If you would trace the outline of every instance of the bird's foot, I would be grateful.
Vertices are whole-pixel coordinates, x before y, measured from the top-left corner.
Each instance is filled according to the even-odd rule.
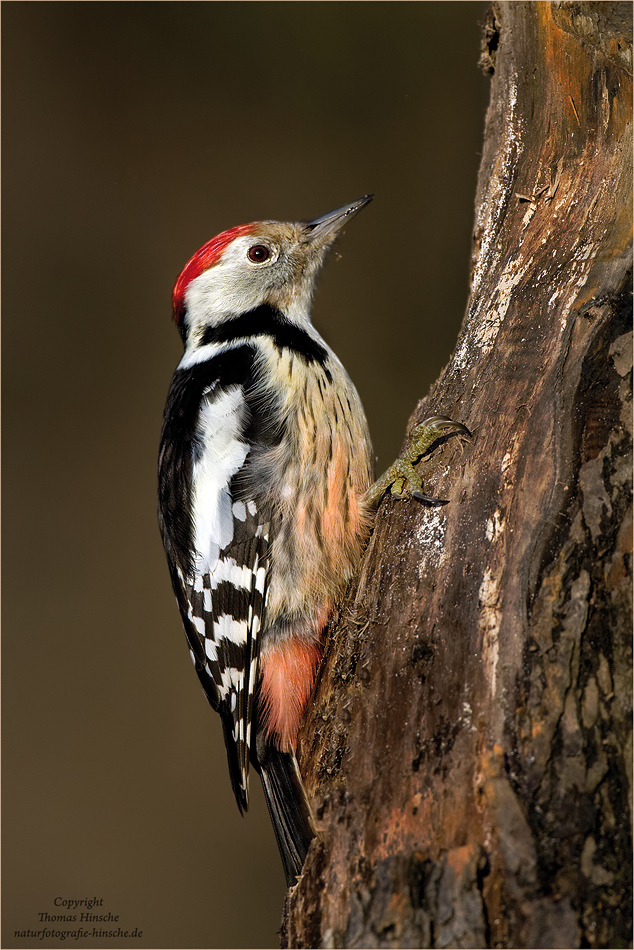
[[[365,495],[365,501],[371,505],[377,505],[388,488],[395,498],[411,497],[425,504],[437,507],[447,504],[447,501],[436,499],[422,492],[422,479],[413,466],[439,439],[451,434],[458,434],[471,439],[471,433],[466,426],[445,416],[436,415],[428,418],[414,428],[402,454],[395,462],[368,490]]]

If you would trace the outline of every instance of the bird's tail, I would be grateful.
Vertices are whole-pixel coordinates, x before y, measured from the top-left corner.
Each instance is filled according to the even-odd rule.
[[[315,833],[311,812],[302,782],[294,753],[282,751],[259,735],[256,742],[256,757],[254,766],[260,775],[269,812],[281,857],[288,887],[294,886],[301,872],[308,849]]]

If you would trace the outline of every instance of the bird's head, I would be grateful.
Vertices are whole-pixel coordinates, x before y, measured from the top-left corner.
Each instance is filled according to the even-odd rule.
[[[266,304],[282,312],[289,320],[299,323],[308,321],[309,304],[316,274],[328,249],[349,219],[373,199],[368,195],[312,221],[296,223],[262,222],[238,226],[222,233],[203,245],[189,261],[176,281],[173,293],[174,318],[186,344],[195,346],[207,328]]]

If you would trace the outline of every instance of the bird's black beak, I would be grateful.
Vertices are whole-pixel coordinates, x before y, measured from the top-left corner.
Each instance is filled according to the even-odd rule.
[[[345,224],[373,199],[373,195],[369,194],[353,202],[304,224],[305,239],[310,242],[323,239],[328,243],[338,234]]]

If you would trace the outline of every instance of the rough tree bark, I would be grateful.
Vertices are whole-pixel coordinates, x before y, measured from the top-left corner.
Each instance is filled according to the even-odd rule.
[[[448,438],[426,468],[425,490],[452,501],[439,511],[385,498],[359,575],[329,632],[331,639],[301,738],[301,767],[322,828],[297,887],[288,894],[281,943],[295,947],[527,947],[627,946],[631,938],[631,366],[631,8],[629,3],[494,3],[487,23],[484,64],[493,79],[476,203],[471,295],[453,359],[411,419],[411,425],[438,410],[467,423],[476,435],[470,447]]]

